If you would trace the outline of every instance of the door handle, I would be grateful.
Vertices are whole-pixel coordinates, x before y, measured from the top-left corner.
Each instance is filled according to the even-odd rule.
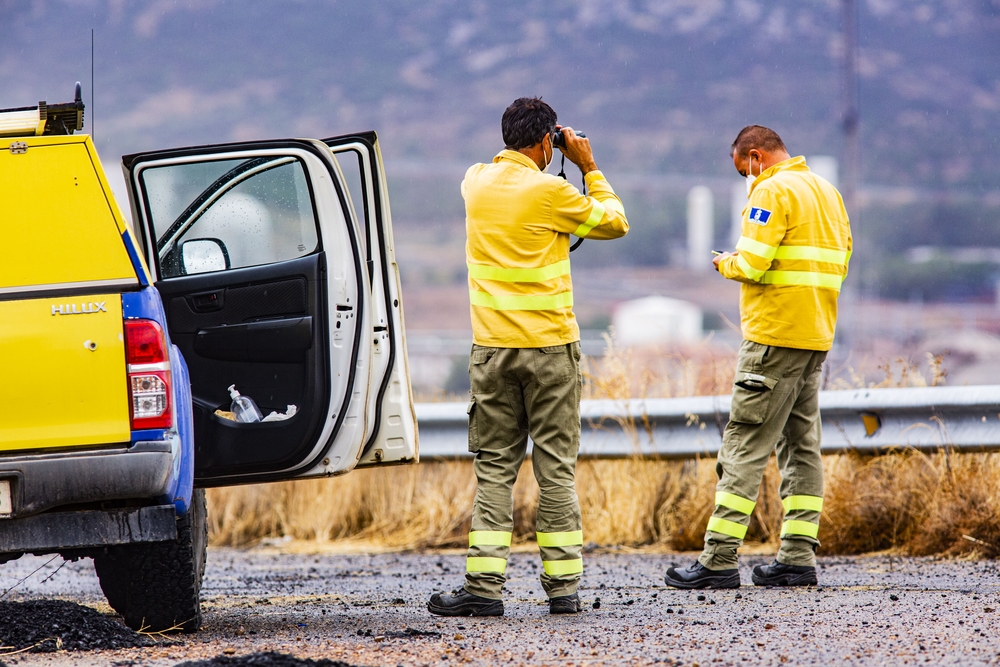
[[[188,295],[187,300],[192,310],[198,313],[203,313],[214,312],[220,310],[224,307],[224,290],[214,291]]]

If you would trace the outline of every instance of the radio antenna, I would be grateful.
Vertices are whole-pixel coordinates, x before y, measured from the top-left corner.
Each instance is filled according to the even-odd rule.
[[[92,141],[96,141],[96,134],[94,88],[94,30],[92,27],[91,32],[91,109],[90,113],[91,121],[91,133]]]

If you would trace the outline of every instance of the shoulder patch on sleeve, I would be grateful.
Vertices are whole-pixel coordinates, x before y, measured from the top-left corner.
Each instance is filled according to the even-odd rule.
[[[772,212],[763,208],[751,207],[749,214],[749,222],[763,226],[767,224]]]

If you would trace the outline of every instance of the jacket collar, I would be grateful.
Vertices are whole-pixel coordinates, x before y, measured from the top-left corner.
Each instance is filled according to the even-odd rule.
[[[797,156],[780,162],[763,171],[755,180],[751,190],[767,179],[782,171],[809,171],[806,161],[805,156]]]
[[[498,163],[505,160],[513,161],[536,171],[540,171],[536,163],[522,153],[512,150],[504,149],[494,157],[493,162]]]

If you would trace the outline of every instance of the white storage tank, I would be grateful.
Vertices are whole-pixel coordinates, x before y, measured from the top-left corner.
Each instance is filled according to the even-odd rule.
[[[636,346],[666,343],[694,343],[701,340],[703,333],[703,314],[701,308],[691,302],[660,296],[650,296],[620,303],[613,313],[613,324],[615,328],[618,343],[623,346]]]

